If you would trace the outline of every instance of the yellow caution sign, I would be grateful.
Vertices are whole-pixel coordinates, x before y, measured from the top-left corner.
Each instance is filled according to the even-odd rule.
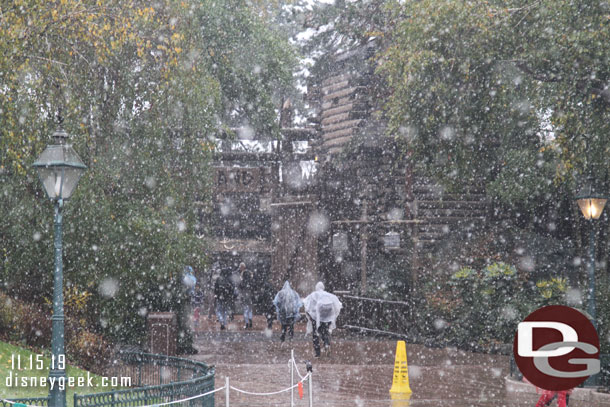
[[[393,383],[390,391],[392,400],[409,397],[412,392],[410,388],[409,382],[407,358],[406,349],[406,345],[404,341],[398,341],[397,343],[395,361],[393,376]]]
[[[410,407],[410,403],[411,393],[407,393],[405,394],[398,394],[396,395],[392,394],[391,397],[390,407]]]

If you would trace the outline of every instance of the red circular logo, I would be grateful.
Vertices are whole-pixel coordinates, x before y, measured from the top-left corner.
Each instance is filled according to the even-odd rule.
[[[565,306],[554,305],[541,308],[528,315],[519,325],[514,339],[513,350],[516,364],[526,379],[536,386],[546,390],[559,391],[572,389],[585,381],[590,375],[598,373],[600,368],[599,359],[599,339],[594,326],[585,315],[575,309]]]

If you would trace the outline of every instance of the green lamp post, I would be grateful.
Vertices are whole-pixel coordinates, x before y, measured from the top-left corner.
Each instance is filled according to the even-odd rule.
[[[590,223],[589,261],[588,272],[587,309],[593,324],[597,330],[595,290],[596,289],[595,280],[595,231],[593,221],[600,218],[607,200],[607,197],[595,189],[594,180],[593,176],[589,176],[584,186],[575,197],[583,215]],[[593,386],[597,385],[597,374],[589,377],[584,385]]]
[[[36,169],[47,195],[54,203],[54,257],[55,261],[53,298],[52,335],[51,347],[52,351],[52,361],[49,376],[50,380],[55,380],[55,383],[66,380],[65,373],[64,319],[63,276],[62,247],[62,216],[63,202],[70,198],[80,178],[86,167],[71,145],[66,144],[68,136],[65,131],[57,129],[52,136],[55,142],[44,150],[33,165]],[[49,407],[66,407],[65,385],[61,391],[57,385],[49,392]]]

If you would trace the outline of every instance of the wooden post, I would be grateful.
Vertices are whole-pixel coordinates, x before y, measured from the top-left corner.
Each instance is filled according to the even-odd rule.
[[[360,291],[362,296],[367,290],[367,256],[368,234],[368,223],[367,225],[368,217],[368,200],[364,199],[362,211],[361,221],[362,219],[360,240],[361,246],[361,284]]]
[[[367,251],[368,235],[367,231],[368,227],[366,224],[362,224],[361,228],[361,238],[360,236],[361,242],[361,294],[364,294],[367,290]]]
[[[294,349],[291,349],[290,371],[291,377],[291,398],[290,407],[294,407],[294,363],[295,365],[294,356]]]
[[[226,377],[225,388],[225,403],[226,407],[229,407],[230,405],[230,384],[229,377]]]

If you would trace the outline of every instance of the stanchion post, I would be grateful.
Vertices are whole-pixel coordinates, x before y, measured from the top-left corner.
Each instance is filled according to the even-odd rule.
[[[225,407],[230,407],[230,402],[229,398],[230,390],[230,384],[229,377],[226,377],[225,392],[226,396],[225,397],[226,401],[225,405],[227,406]]]
[[[291,391],[290,395],[291,397],[291,401],[290,403],[291,407],[294,407],[294,363],[295,365],[294,356],[294,349],[291,349],[290,371],[291,377]]]
[[[312,365],[310,361],[307,361],[306,364],[307,371],[309,375],[309,383],[308,387],[309,399],[309,407],[313,407],[313,389],[312,374],[313,370]]]

